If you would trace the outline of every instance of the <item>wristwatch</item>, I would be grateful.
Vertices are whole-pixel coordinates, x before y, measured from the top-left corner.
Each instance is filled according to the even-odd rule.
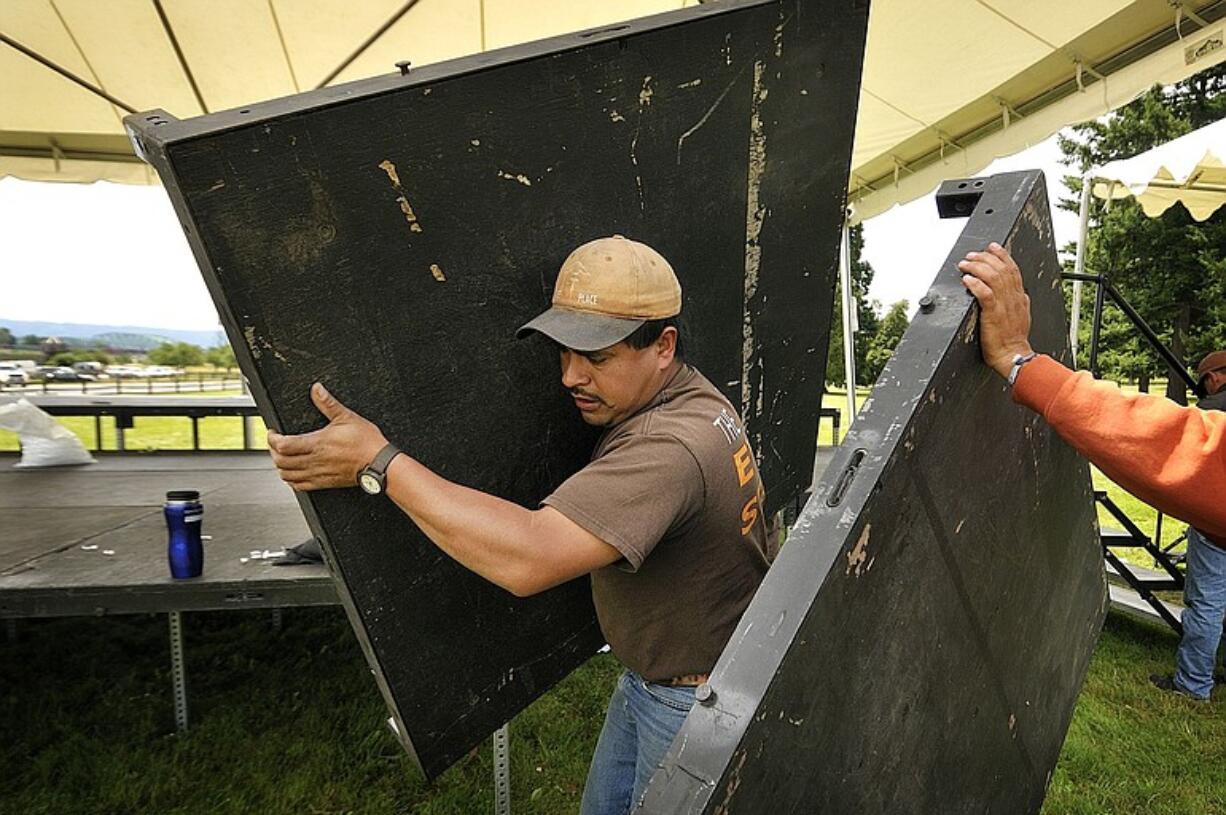
[[[388,443],[375,457],[372,462],[359,472],[357,480],[362,490],[371,495],[378,495],[385,491],[387,469],[393,459],[402,452],[394,444]]]
[[[1007,380],[1009,386],[1013,387],[1022,367],[1037,357],[1037,352],[1032,352],[1027,355],[1015,354]]]

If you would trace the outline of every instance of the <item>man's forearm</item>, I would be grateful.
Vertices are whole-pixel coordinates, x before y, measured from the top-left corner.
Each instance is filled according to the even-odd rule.
[[[506,589],[518,593],[532,567],[529,549],[533,535],[534,513],[514,503],[446,480],[406,454],[394,458],[388,470],[387,494],[440,549],[464,566]]]
[[[1094,380],[1087,372],[1074,373],[1045,355],[1027,364],[1020,373],[1014,391],[1015,400],[1041,413],[1065,440],[1122,487],[1166,513],[1187,521],[1221,542],[1226,539],[1226,413],[1183,408],[1163,397],[1125,394],[1115,385]]]

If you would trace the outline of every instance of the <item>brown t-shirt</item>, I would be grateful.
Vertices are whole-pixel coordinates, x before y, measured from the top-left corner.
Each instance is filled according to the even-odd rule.
[[[589,464],[542,501],[618,550],[624,559],[592,573],[593,596],[601,628],[615,655],[627,666],[651,681],[711,671],[776,553],[774,540],[768,545],[763,486],[738,414],[711,383],[694,369],[683,365],[645,408],[604,433]]]

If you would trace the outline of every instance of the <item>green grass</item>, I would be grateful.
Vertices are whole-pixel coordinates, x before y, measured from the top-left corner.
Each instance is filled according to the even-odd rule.
[[[415,771],[385,726],[386,712],[355,640],[339,608],[286,610],[284,632],[273,633],[267,612],[198,613],[185,615],[192,727],[186,735],[174,735],[165,618],[154,616],[22,621],[17,644],[0,644],[0,714],[5,736],[0,742],[5,781],[0,787],[0,812],[57,815],[79,813],[408,813],[469,815],[493,810],[492,767],[488,743],[430,784]],[[1156,691],[1147,682],[1148,673],[1169,670],[1176,639],[1169,631],[1114,616],[1108,619],[1051,786],[1044,815],[1205,815],[1226,812],[1226,696],[1202,706]],[[575,812],[587,766],[618,666],[605,654],[594,659],[517,717],[511,724],[513,810],[550,815]]]
[[[1219,691],[1208,704],[1199,704],[1152,688],[1146,679],[1150,673],[1170,673],[1177,639],[1171,630],[1111,614],[1100,639],[1053,780],[1043,812],[1049,815],[1222,815],[1226,809],[1226,697]]]
[[[153,616],[20,622],[20,642],[0,645],[0,761],[5,768],[0,794],[0,812],[29,813],[419,813],[428,814],[489,812],[493,802],[491,754],[486,744],[429,785],[415,772],[384,724],[387,715],[353,635],[339,609],[288,609],[284,633],[272,633],[266,612],[186,614],[192,729],[186,735],[173,734],[165,619]],[[1177,639],[1169,630],[1111,615],[1098,646],[1043,810],[1046,815],[1202,815],[1226,811],[1226,696],[1201,707],[1150,688],[1148,674],[1169,672]],[[512,722],[512,792],[516,812],[571,813],[576,810],[586,767],[618,666],[608,655],[596,657]],[[147,418],[128,434],[129,446],[177,448],[191,446],[188,420]],[[208,446],[237,447],[241,437],[237,419],[202,420],[202,441]],[[1132,518],[1152,530],[1152,510],[1108,484]],[[64,422],[92,441],[92,419]],[[0,433],[0,449],[16,449],[15,439]],[[831,394],[826,403],[843,409],[844,394]],[[830,444],[830,422],[823,422],[821,443]],[[1179,534],[1173,523],[1164,530],[1164,540]]]
[[[339,608],[287,610],[285,631],[272,633],[267,612],[185,614],[192,728],[186,735],[174,735],[165,618],[152,616],[22,622],[20,642],[0,646],[0,721],[5,722],[0,748],[6,782],[0,786],[0,812],[65,815],[69,813],[468,813],[493,811],[492,766],[488,743],[431,784],[426,784],[385,726],[386,712],[352,632]],[[574,812],[617,666],[607,654],[592,660],[512,722],[512,778],[517,812]]]

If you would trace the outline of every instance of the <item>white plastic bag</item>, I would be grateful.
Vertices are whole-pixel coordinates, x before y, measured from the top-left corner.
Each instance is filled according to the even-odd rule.
[[[95,462],[78,437],[58,422],[50,415],[22,397],[15,402],[0,405],[0,428],[17,433],[22,447],[22,458],[14,467],[48,467],[69,465],[90,464]]]

